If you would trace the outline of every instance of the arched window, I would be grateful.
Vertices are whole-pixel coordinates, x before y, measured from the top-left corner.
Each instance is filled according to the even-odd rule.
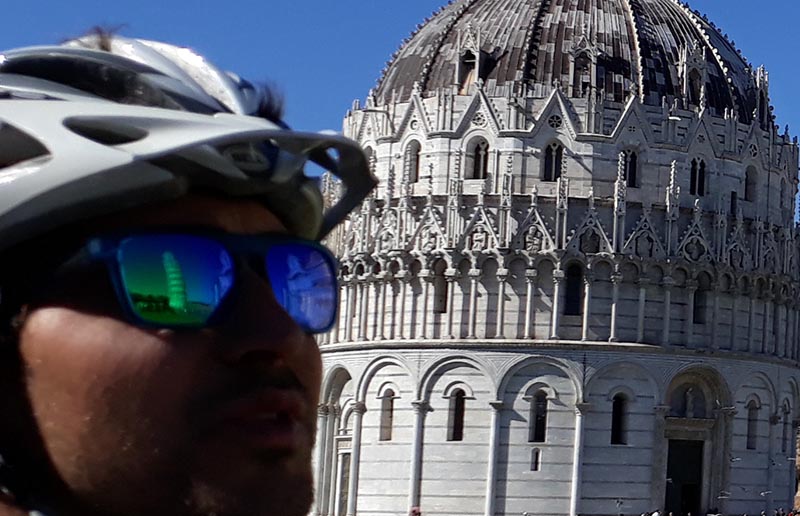
[[[470,141],[467,147],[467,160],[465,174],[465,179],[486,179],[488,175],[489,144],[484,138],[478,137]]]
[[[419,181],[421,150],[421,145],[417,140],[413,140],[407,145],[405,156],[405,165],[409,180],[409,183],[415,183]]]
[[[638,187],[638,156],[636,152],[631,150],[625,152],[626,161],[625,168],[625,178],[627,187],[634,188]]]
[[[583,273],[582,269],[579,265],[575,264],[569,267],[566,272],[566,285],[565,292],[564,315],[582,315]]]
[[[706,165],[704,160],[700,159],[693,159],[691,163],[690,192],[691,195],[696,195],[701,197],[705,195],[706,173]]]
[[[699,106],[701,102],[702,88],[702,78],[698,70],[692,69],[689,75],[689,104],[692,105]]]
[[[693,310],[693,318],[692,322],[695,324],[706,324],[706,316],[708,299],[707,290],[702,289],[695,290]]]
[[[786,180],[782,178],[780,184],[780,205],[782,209],[788,207],[788,188]]]
[[[738,211],[738,192],[735,191],[731,191],[730,200],[730,215],[734,217],[737,215]]]
[[[544,168],[543,175],[543,180],[550,182],[557,181],[562,173],[563,147],[557,143],[552,143],[545,150]]]
[[[539,448],[533,448],[531,451],[531,458],[530,471],[539,471],[541,462],[541,452]]]
[[[757,403],[755,400],[751,400],[746,404],[747,412],[747,422],[746,445],[747,450],[755,450],[757,446],[758,416],[759,408]]]
[[[627,444],[627,400],[624,394],[618,393],[613,397],[612,406],[611,442],[611,444]]]
[[[745,188],[745,200],[752,202],[756,201],[758,180],[757,171],[755,167],[750,166],[746,169]]]
[[[375,154],[373,149],[371,146],[368,146],[364,149],[364,153],[371,171],[374,173],[375,171]]]
[[[462,55],[460,61],[458,85],[459,83],[459,95],[468,95],[470,85],[474,82],[476,77],[477,59],[473,52],[467,50]]]
[[[529,428],[529,442],[544,443],[546,440],[547,418],[548,406],[547,394],[543,391],[539,390],[535,394],[531,400]]]
[[[766,128],[769,122],[768,117],[769,108],[768,103],[768,99],[763,91],[759,93],[759,121],[762,128]]]
[[[448,430],[447,441],[463,441],[465,409],[466,393],[461,389],[456,389],[450,397]]]
[[[573,91],[572,94],[573,97],[583,97],[586,92],[588,92],[591,85],[591,60],[586,52],[582,52],[575,58],[574,67]]]
[[[446,263],[442,260],[438,260],[434,266],[433,271],[434,276],[433,277],[433,313],[447,313],[448,295],[448,284],[444,273],[446,268]]]
[[[395,394],[392,389],[387,389],[383,394],[381,402],[380,424],[379,439],[381,441],[388,441],[392,439],[393,419],[394,402]]]
[[[789,407],[785,406],[783,410],[782,430],[781,449],[782,453],[786,454],[789,450],[790,420],[789,418],[790,412]]]

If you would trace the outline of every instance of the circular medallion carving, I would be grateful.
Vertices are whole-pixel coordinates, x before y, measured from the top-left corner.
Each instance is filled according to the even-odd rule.
[[[411,130],[417,130],[419,126],[419,124],[418,120],[412,120],[409,126]]]
[[[757,157],[759,153],[758,148],[754,145],[751,144],[749,148],[750,157],[755,158]]]
[[[561,128],[563,124],[563,120],[561,116],[557,115],[551,115],[548,120],[548,124],[551,128],[556,129],[557,129]]]
[[[484,114],[480,112],[479,112],[474,115],[472,123],[476,126],[481,127],[486,126],[487,120]]]

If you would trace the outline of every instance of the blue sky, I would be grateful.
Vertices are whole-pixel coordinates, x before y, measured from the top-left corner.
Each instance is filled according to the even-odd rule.
[[[44,3],[6,2],[0,20],[0,48],[55,42],[81,33],[93,25],[123,25],[122,34],[167,41],[193,47],[222,66],[254,81],[269,80],[279,85],[287,99],[287,119],[293,127],[311,130],[340,129],[343,115],[356,98],[363,99],[374,84],[385,62],[408,34],[446,0],[310,0],[290,2],[267,0],[171,2],[167,0],[140,0],[136,2],[116,2],[112,0],[49,0]],[[796,27],[800,17],[800,3],[795,0],[692,0],[689,5],[704,13],[730,36],[753,64],[765,64],[771,74],[771,93],[780,125],[790,124],[793,134],[800,134],[800,95],[796,95],[795,83],[800,76]]]

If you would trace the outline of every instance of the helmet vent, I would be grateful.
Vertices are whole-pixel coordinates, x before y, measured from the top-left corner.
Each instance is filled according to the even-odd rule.
[[[75,118],[65,120],[64,125],[73,132],[87,139],[103,145],[114,146],[128,144],[142,139],[147,136],[147,132],[139,128],[134,127],[107,120],[95,120]]]
[[[12,165],[32,159],[49,155],[50,153],[41,142],[26,133],[7,123],[0,121],[0,174],[2,174],[3,169]]]

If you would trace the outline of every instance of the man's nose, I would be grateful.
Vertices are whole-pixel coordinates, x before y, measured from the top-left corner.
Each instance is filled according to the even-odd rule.
[[[291,361],[297,354],[302,353],[303,344],[308,337],[300,327],[278,303],[266,279],[257,273],[247,264],[243,264],[234,297],[224,320],[219,328],[222,337],[224,360],[231,363],[239,363],[252,360],[278,362]]]

